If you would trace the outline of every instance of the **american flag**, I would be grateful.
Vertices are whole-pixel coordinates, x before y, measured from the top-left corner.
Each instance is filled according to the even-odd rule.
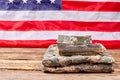
[[[105,47],[110,48],[120,48],[120,0],[0,0],[0,46],[3,47],[47,47],[51,44],[55,44],[57,39],[58,35],[74,35],[78,36],[87,35],[92,35],[93,43],[102,43]]]

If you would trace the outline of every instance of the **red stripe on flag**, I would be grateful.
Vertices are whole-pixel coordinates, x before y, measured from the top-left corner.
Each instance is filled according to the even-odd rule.
[[[0,47],[33,47],[33,48],[37,47],[42,48],[47,48],[49,45],[57,43],[56,42],[56,40],[0,40]]]
[[[50,45],[52,44],[56,44],[56,40],[0,40],[0,46],[3,47],[35,47],[33,48],[37,47],[42,48],[46,48]],[[120,49],[120,40],[106,41],[99,40],[101,41],[97,40],[93,40],[93,43],[102,43],[106,48],[113,49]]]
[[[70,30],[79,31],[104,31],[109,32],[120,31],[120,22],[81,22],[77,21],[79,22],[75,21],[0,21],[0,30],[3,31],[3,30],[6,31],[38,31],[43,30],[41,31],[50,30],[55,31],[59,30],[63,30],[72,31]]]
[[[103,44],[106,48],[111,49],[120,49],[120,40],[111,40],[107,41],[101,40],[93,40],[93,43],[99,43]]]
[[[95,2],[81,1],[62,1],[62,9],[65,10],[74,10],[87,11],[112,11],[113,12],[120,11],[120,2]]]

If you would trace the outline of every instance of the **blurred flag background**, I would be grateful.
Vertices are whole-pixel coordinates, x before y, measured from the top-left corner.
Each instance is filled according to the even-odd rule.
[[[105,47],[109,48],[114,49],[120,48],[120,0],[0,0],[0,46],[3,47],[39,47],[44,48],[42,47],[47,47],[51,44],[55,44],[57,38],[59,34],[64,35],[74,35],[78,36],[87,35],[91,35],[93,40],[93,43],[102,43]]]

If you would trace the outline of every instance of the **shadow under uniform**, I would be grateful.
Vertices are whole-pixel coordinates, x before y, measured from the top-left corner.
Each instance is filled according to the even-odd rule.
[[[49,47],[46,52],[44,56],[44,59],[42,60],[41,69],[44,72],[60,73],[63,72],[112,72],[114,71],[113,67],[113,63],[115,62],[114,58],[110,55],[109,54],[106,49],[102,44],[98,43],[92,44],[91,36],[71,36],[59,35],[58,40],[58,44],[54,44],[50,46]]]

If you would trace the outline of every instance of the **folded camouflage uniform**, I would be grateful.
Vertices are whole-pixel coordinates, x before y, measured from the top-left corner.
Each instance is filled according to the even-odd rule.
[[[57,43],[64,44],[70,44],[79,45],[88,44],[92,44],[92,40],[90,35],[84,36],[71,36],[63,35],[59,35],[57,41]]]
[[[101,45],[103,44],[88,44],[80,45],[66,44],[57,44],[58,49],[57,47],[57,49],[58,53],[62,56],[66,56],[79,55],[90,55],[88,56],[93,55],[105,55],[105,52],[103,51],[105,51],[103,46]]]
[[[105,48],[103,47],[101,48],[104,48],[102,54],[102,55],[97,54],[97,55],[92,56],[88,56],[84,55],[85,56],[80,55],[74,56],[76,55],[72,56],[60,56],[58,50],[58,46],[56,45],[51,45],[46,52],[44,56],[44,59],[43,59],[41,67],[42,71],[47,72],[111,72],[115,71],[113,69],[112,63],[114,63],[114,59],[107,53]]]
[[[49,72],[56,73],[69,72],[95,72],[93,73],[97,72],[95,73],[101,72],[108,73],[109,72],[113,72],[114,70],[112,66],[112,64],[91,64],[88,63],[84,64],[72,65],[61,67],[48,67],[41,65],[41,70],[44,72]]]

